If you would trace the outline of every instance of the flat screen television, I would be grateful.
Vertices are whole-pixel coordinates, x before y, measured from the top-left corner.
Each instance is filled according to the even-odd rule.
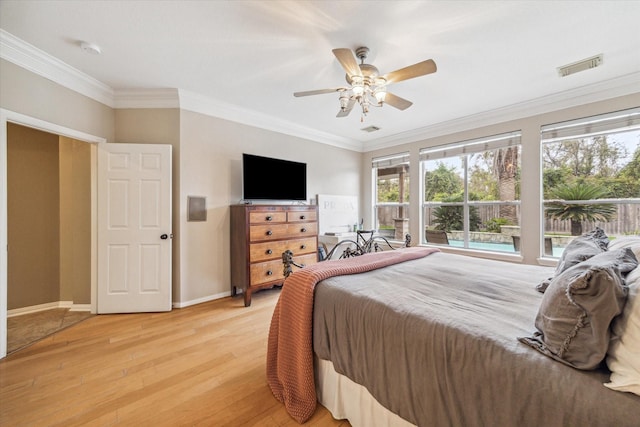
[[[243,199],[247,201],[256,200],[306,200],[306,163],[297,162],[243,153]]]

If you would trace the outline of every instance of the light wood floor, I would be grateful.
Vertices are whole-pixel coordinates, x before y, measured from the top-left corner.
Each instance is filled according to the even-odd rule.
[[[95,316],[14,353],[0,361],[0,426],[102,426],[121,425],[144,426],[294,426],[298,425],[286,412],[283,405],[274,398],[266,382],[265,368],[266,348],[269,323],[280,290],[275,289],[256,293],[252,298],[252,306],[245,309],[241,298],[227,298],[165,313],[106,315]],[[319,405],[313,417],[305,426],[349,426],[348,422],[334,420],[325,408]]]

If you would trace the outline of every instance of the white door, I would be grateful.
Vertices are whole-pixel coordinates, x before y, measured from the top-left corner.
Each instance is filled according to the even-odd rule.
[[[97,313],[121,313],[167,311],[171,310],[171,162],[171,146],[158,144],[106,144],[98,144],[98,258]]]

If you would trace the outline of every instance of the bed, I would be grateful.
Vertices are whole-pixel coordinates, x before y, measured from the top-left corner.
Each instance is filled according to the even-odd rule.
[[[268,381],[275,396],[284,403],[292,417],[302,423],[314,412],[316,399],[338,419],[348,419],[353,426],[640,426],[640,395],[605,388],[611,374],[603,362],[593,370],[577,369],[554,359],[517,339],[531,336],[543,295],[535,289],[537,284],[557,273],[555,268],[513,264],[440,252],[432,249],[410,248],[394,252],[410,254],[371,254],[352,260],[331,261],[296,272],[285,283],[271,325],[267,364]],[[297,283],[307,282],[306,274],[315,284],[307,288]],[[285,292],[292,294],[288,304]]]

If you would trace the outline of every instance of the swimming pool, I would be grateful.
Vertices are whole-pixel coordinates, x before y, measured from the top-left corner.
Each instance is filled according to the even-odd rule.
[[[481,242],[469,241],[469,249],[487,250],[491,251],[506,252],[512,253],[516,251],[512,243],[503,243]],[[564,250],[564,247],[553,247],[553,257],[560,257]],[[450,246],[459,247],[464,247],[464,242],[461,240],[449,240]]]

